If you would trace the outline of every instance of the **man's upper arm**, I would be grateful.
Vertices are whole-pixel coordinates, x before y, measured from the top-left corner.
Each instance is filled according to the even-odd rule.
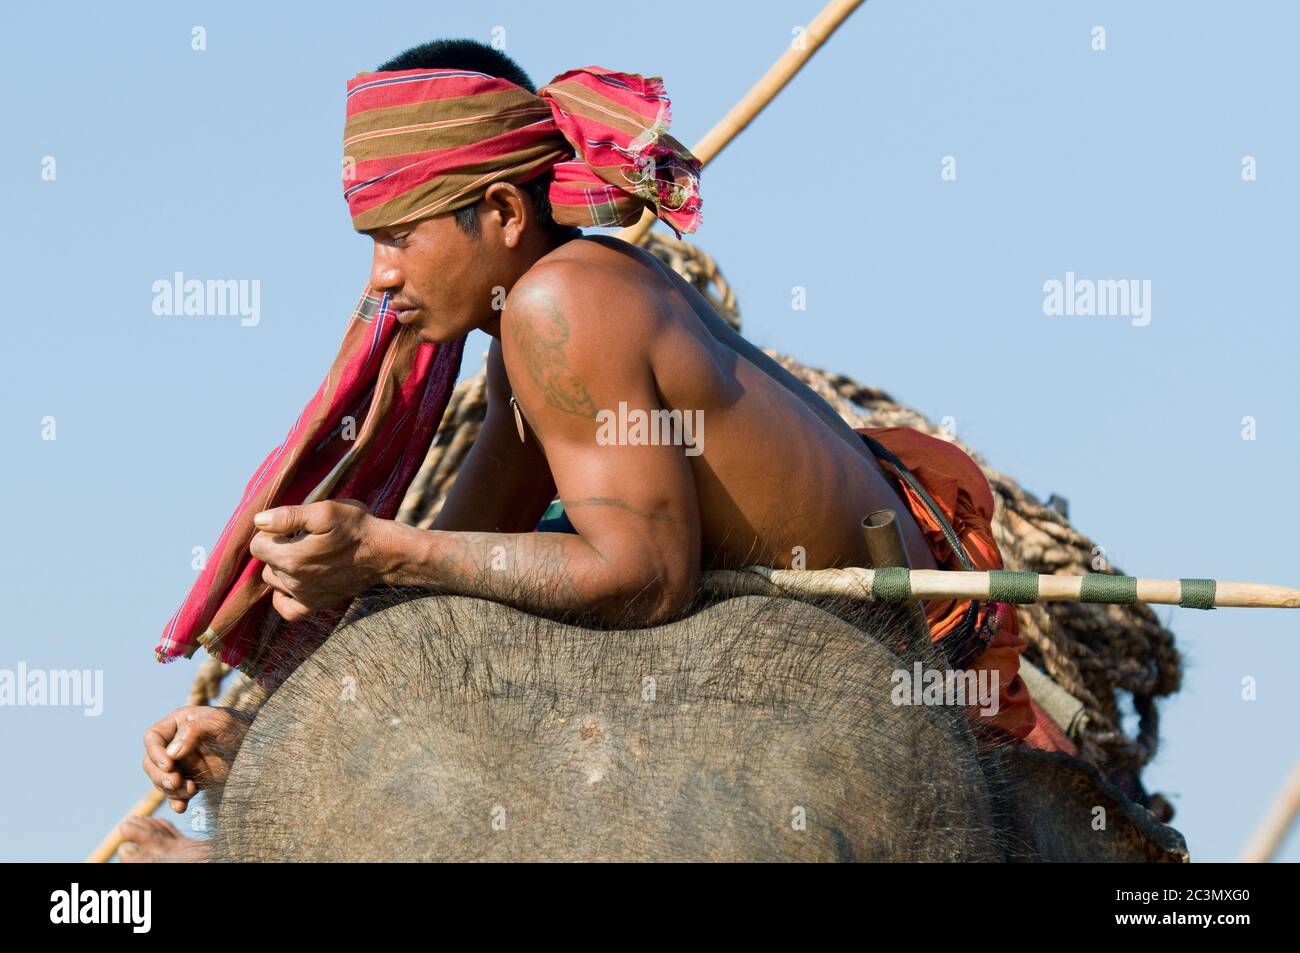
[[[615,276],[556,262],[540,268],[513,289],[502,317],[502,336],[506,366],[524,414],[541,441],[565,511],[581,537],[595,550],[609,585],[631,595],[650,589],[670,612],[684,607],[693,594],[699,573],[700,527],[694,478],[682,446],[646,444],[620,440],[618,417],[662,410],[649,357],[656,318],[655,305],[631,289],[617,287]]]

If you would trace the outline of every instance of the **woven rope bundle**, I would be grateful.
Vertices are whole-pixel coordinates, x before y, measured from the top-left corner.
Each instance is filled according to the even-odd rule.
[[[1158,743],[1157,699],[1177,692],[1183,671],[1173,636],[1146,605],[1052,603],[1017,607],[1023,633],[1030,646],[1025,656],[1085,706],[1088,722],[1080,753],[1112,772],[1125,769],[1137,772],[1154,757]],[[854,427],[908,426],[954,442],[974,458],[990,482],[997,502],[993,526],[1007,569],[1052,574],[1096,573],[1094,542],[1074,528],[1058,509],[1047,505],[924,416],[881,391],[845,377],[805,366],[770,349],[767,353],[812,388]],[[398,514],[397,520],[427,529],[433,523],[486,414],[486,377],[482,370],[457,386],[437,437]],[[701,291],[733,327],[740,328],[739,310],[734,293],[711,258],[696,247],[657,232],[648,232],[641,243]],[[1127,695],[1138,717],[1136,733],[1126,736],[1120,711]],[[1099,571],[1121,574],[1120,568],[1108,565]]]

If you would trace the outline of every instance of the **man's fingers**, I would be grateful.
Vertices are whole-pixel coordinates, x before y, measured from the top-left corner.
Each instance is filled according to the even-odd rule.
[[[159,769],[146,758],[144,762],[144,770],[158,789],[171,796],[181,793],[185,789],[186,781],[178,771],[164,771]]]
[[[193,797],[199,790],[196,780],[183,774],[181,770],[162,770],[146,755],[142,761],[142,768],[154,786],[165,793],[170,797],[185,798]]]
[[[182,799],[187,799],[196,795],[199,789],[197,784],[193,779],[183,777],[179,774],[174,773],[167,776],[167,780],[161,789],[171,798]]]
[[[264,569],[262,575],[263,580],[272,588],[272,604],[274,609],[285,621],[292,622],[301,620],[312,614],[312,610],[292,596],[289,592],[283,579],[279,577],[271,566],[267,565]]]
[[[171,774],[170,770],[162,770],[158,765],[147,753],[142,760],[142,768],[154,786],[163,789],[164,785]]]
[[[275,591],[273,595],[273,608],[287,622],[301,621],[311,615],[312,610],[296,600],[279,591]]]
[[[176,790],[168,792],[170,805],[176,813],[184,813],[189,801],[198,794],[199,788],[195,781],[187,778]]]
[[[267,564],[264,568],[262,575],[263,580],[276,591],[286,595],[290,595],[286,581],[271,564]]]
[[[175,735],[177,730],[176,720],[173,714],[168,716],[151,726],[144,735],[144,744],[147,760],[152,760],[156,765],[164,770],[168,770],[172,768],[171,760],[165,750]]]
[[[296,560],[302,557],[303,551],[299,544],[303,541],[292,537],[280,536],[268,531],[258,531],[249,543],[249,554],[270,566],[282,569],[292,566]],[[304,535],[303,539],[311,538]]]

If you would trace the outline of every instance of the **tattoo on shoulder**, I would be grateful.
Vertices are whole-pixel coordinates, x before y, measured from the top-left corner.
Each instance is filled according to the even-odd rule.
[[[595,417],[597,408],[582,379],[568,364],[564,350],[570,336],[568,320],[548,290],[539,288],[530,290],[529,296],[535,310],[528,319],[520,322],[516,329],[519,348],[529,373],[541,388],[548,404],[564,412],[590,419]]]

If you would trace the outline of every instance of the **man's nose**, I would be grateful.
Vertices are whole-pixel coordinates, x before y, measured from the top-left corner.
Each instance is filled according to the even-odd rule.
[[[373,255],[370,282],[375,290],[383,292],[393,292],[400,288],[403,282],[402,273],[388,250],[381,245],[376,244]]]

